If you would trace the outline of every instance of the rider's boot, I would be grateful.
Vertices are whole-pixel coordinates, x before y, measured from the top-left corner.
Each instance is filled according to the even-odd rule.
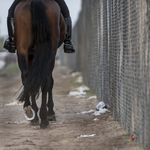
[[[65,18],[66,28],[67,26],[67,32],[66,37],[64,43],[64,52],[67,53],[74,53],[75,51],[73,43],[71,42],[72,30],[72,23],[70,15],[69,17]]]
[[[4,47],[6,49],[11,53],[15,53],[16,48],[15,44],[14,33],[14,18],[12,18],[8,16],[7,18],[7,22],[8,32],[9,38],[5,40]]]

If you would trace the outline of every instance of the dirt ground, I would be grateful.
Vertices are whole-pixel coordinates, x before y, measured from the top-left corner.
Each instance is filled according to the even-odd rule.
[[[19,92],[15,95],[13,95],[17,92],[21,85],[20,74],[16,73],[9,74],[5,73],[0,74],[0,150],[144,150],[138,147],[135,142],[130,142],[130,138],[128,134],[126,134],[122,127],[116,122],[109,112],[96,116],[90,114],[80,114],[80,112],[87,111],[94,109],[99,102],[94,98],[89,100],[89,97],[93,96],[92,92],[88,92],[85,97],[67,96],[70,91],[75,91],[80,85],[74,82],[75,78],[69,74],[70,70],[68,68],[57,65],[54,72],[54,80],[55,84],[53,90],[53,95],[55,107],[54,109],[56,114],[56,122],[51,122],[49,126],[45,129],[40,129],[39,126],[30,126],[28,121],[25,120],[22,105],[11,105],[13,106],[5,105],[15,101],[17,97]],[[40,98],[38,101],[38,105],[40,108]]]

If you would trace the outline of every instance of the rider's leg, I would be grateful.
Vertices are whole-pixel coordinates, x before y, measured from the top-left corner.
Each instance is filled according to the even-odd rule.
[[[7,22],[8,34],[9,35],[8,40],[7,38],[4,44],[4,48],[8,50],[9,52],[14,53],[16,48],[15,46],[14,31],[14,12],[15,8],[17,5],[21,0],[15,0],[11,6],[8,12]]]
[[[61,12],[63,15],[64,16],[67,29],[67,33],[66,38],[64,42],[64,52],[69,53],[74,53],[75,51],[73,44],[71,41],[72,33],[72,23],[70,15],[69,10],[64,0],[55,0],[59,5],[61,9]]]

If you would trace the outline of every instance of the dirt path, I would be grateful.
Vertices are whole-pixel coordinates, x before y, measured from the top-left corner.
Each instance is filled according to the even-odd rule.
[[[20,79],[20,75],[13,74],[9,75],[1,75],[0,78],[0,150],[144,150],[138,147],[134,142],[129,142],[130,138],[120,126],[119,124],[114,121],[109,112],[98,116],[96,116],[89,114],[80,114],[80,112],[87,111],[94,109],[98,102],[95,98],[88,100],[89,97],[94,96],[89,93],[84,97],[77,98],[76,96],[67,96],[70,91],[74,91],[79,85],[74,83],[75,78],[70,75],[66,75],[70,70],[61,66],[56,66],[54,74],[54,78],[55,84],[53,92],[54,98],[55,109],[57,122],[51,122],[47,129],[42,130],[37,126],[30,126],[28,122],[25,120],[22,108],[23,107],[19,105],[9,106],[5,105],[15,101],[18,95],[13,96],[15,92],[17,92],[21,85]],[[38,104],[40,108],[40,100],[38,100]],[[86,135],[91,137],[82,137]]]

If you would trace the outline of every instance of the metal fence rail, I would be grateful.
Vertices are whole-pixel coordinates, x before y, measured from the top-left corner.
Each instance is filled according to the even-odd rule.
[[[150,150],[150,57],[150,1],[146,0],[82,0],[82,10],[80,14],[79,19],[74,29],[74,34],[73,38],[77,51],[75,55],[65,56],[66,64],[69,65],[75,69],[79,70],[83,73],[84,81],[96,94],[99,100],[105,102],[109,106],[112,113],[116,120],[125,128],[128,133],[135,135],[135,139],[139,145],[144,147],[145,149]]]

